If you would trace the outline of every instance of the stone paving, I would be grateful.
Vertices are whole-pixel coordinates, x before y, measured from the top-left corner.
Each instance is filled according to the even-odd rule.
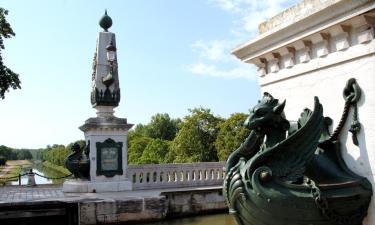
[[[180,192],[196,190],[202,190],[217,189],[222,187],[220,186],[199,187],[191,188],[193,187],[179,188],[168,188],[164,189],[144,190],[130,191],[118,192],[96,193],[66,193],[62,192],[62,185],[39,185],[34,187],[20,186],[6,186],[0,187],[0,205],[4,203],[14,203],[38,201],[61,200],[66,201],[84,199],[88,200],[91,199],[110,199],[114,200],[119,199],[136,199],[143,198],[160,196],[161,192]]]
[[[45,199],[51,199],[64,198],[65,196],[61,189],[61,187],[27,187],[11,186],[7,186],[5,187],[1,187],[0,190],[0,203],[4,203],[4,202],[8,203],[17,202],[31,201]]]

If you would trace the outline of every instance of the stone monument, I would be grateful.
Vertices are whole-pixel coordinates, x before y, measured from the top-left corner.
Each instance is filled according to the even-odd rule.
[[[358,129],[351,129],[352,125],[350,120],[343,125],[343,132],[339,137],[343,159],[350,170],[368,179],[374,190],[375,184],[375,97],[375,41],[374,37],[375,19],[375,2],[371,0],[360,0],[356,1],[348,0],[306,0],[284,11],[259,25],[259,36],[233,49],[232,53],[243,62],[256,65],[259,73],[259,82],[262,92],[267,92],[280,99],[288,99],[284,110],[287,118],[298,118],[300,113],[301,105],[312,108],[312,100],[317,95],[324,106],[324,115],[332,118],[333,123],[330,129],[337,127],[345,104],[342,94],[342,89],[350,78],[355,78],[362,91],[362,95],[357,104],[357,110],[349,110],[349,119],[358,116],[360,124]],[[375,202],[372,198],[366,217],[362,223],[367,225],[375,224]],[[352,130],[356,135],[358,143],[356,144],[348,131]]]
[[[104,16],[100,19],[99,24],[105,31],[100,32],[97,41],[96,51],[94,56],[92,80],[91,101],[92,106],[97,110],[97,117],[87,119],[80,129],[84,132],[86,143],[85,153],[89,156],[90,168],[88,180],[80,179],[75,179],[64,182],[63,191],[68,192],[104,192],[132,190],[132,183],[127,177],[127,139],[128,131],[133,125],[127,123],[127,118],[118,118],[114,116],[114,108],[117,107],[120,101],[120,92],[115,34],[108,31],[112,24],[112,19],[108,16],[106,11]]]

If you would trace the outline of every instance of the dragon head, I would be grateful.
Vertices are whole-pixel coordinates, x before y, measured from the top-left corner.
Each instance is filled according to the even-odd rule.
[[[283,111],[285,106],[286,101],[285,100],[279,105],[279,100],[274,98],[271,94],[265,92],[263,97],[253,108],[249,110],[250,114],[246,120],[244,125],[250,129],[257,131],[263,131],[267,128],[281,128],[286,131],[289,127],[289,122],[285,118]]]

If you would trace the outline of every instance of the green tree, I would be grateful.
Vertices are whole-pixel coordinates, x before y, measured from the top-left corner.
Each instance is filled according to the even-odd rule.
[[[21,149],[23,150],[18,150],[16,154],[17,154],[17,159],[20,160],[29,160],[33,158],[31,152],[29,150]]]
[[[156,115],[152,116],[151,121],[147,126],[149,127],[146,130],[146,135],[152,138],[156,138],[164,140],[170,140],[170,141],[174,139],[178,131],[178,127],[182,120],[178,119],[171,119],[167,113],[162,114],[158,113]]]
[[[196,108],[192,109],[188,109],[191,115],[186,116],[181,124],[181,127],[176,137],[173,141],[171,145],[171,151],[168,156],[168,160],[173,160],[173,162],[198,162],[217,161],[218,159],[216,148],[214,144],[219,130],[219,125],[223,120],[222,118],[214,116],[209,109],[201,108]]]
[[[76,143],[78,143],[81,149],[84,149],[86,146],[86,141],[84,140],[79,140],[77,141],[69,143],[66,147],[65,147],[67,151],[71,151],[72,146]]]
[[[143,152],[147,146],[153,139],[149,137],[140,136],[136,136],[130,141],[129,141],[128,156],[128,163],[131,164],[138,164],[140,163],[140,159],[142,156]]]
[[[8,160],[9,159],[11,159],[12,153],[12,149],[6,146],[2,145],[0,147],[0,156],[2,156]]]
[[[133,129],[134,130],[129,131],[128,138],[129,142],[127,143],[130,143],[133,138],[140,136],[148,137],[157,139],[168,140],[172,140],[175,138],[177,131],[178,133],[178,128],[181,121],[180,119],[171,119],[167,113],[162,114],[158,113],[153,116],[152,117],[150,123],[146,124],[147,125],[139,124]],[[130,144],[128,146],[130,149]]]
[[[250,130],[243,125],[248,115],[243,113],[234,113],[224,122],[219,125],[219,132],[215,144],[218,153],[218,157],[220,161],[226,161],[230,153],[237,149],[249,134]]]
[[[18,74],[15,73],[10,69],[4,65],[3,60],[1,55],[1,51],[5,49],[4,42],[4,38],[10,38],[15,35],[10,25],[7,21],[5,17],[8,13],[8,11],[0,7],[0,98],[3,99],[5,98],[5,92],[10,90],[8,89],[10,88],[17,89],[21,89],[20,83],[21,83],[19,79]]]
[[[139,163],[142,164],[156,164],[165,163],[166,159],[166,155],[167,155],[169,151],[170,141],[168,141],[160,139],[152,139],[147,145],[144,150],[140,159]]]

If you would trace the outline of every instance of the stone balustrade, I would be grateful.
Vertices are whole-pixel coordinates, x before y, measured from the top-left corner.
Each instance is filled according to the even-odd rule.
[[[193,163],[171,164],[158,164],[136,165],[129,165],[127,169],[127,176],[133,181],[133,190],[149,189],[170,188],[197,187],[217,185],[221,185],[223,182],[224,173],[223,172],[224,162],[204,162],[202,163]]]

